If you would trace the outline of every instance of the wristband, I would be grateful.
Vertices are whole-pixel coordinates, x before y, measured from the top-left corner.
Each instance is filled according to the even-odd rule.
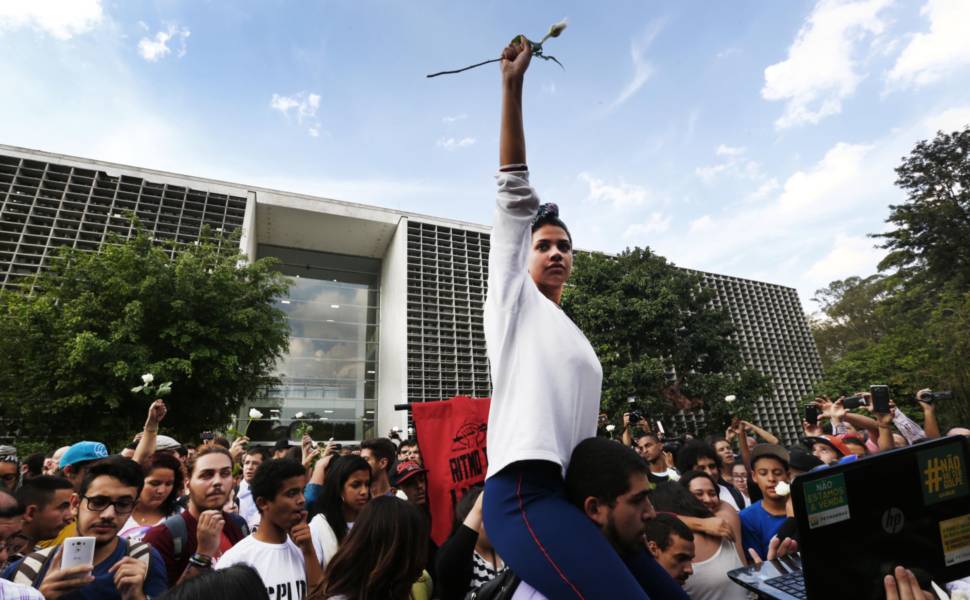
[[[212,568],[212,558],[208,556],[199,553],[195,553],[190,557],[188,563],[199,568]]]

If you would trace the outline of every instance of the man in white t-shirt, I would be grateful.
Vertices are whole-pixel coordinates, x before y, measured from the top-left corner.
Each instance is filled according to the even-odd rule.
[[[257,469],[267,458],[267,451],[260,447],[248,449],[243,458],[242,481],[240,481],[237,496],[239,503],[239,513],[246,521],[251,530],[255,530],[260,522],[260,514],[255,504],[250,486]]]
[[[216,566],[220,570],[236,564],[245,564],[256,570],[261,577],[271,600],[301,600],[317,590],[324,583],[320,559],[315,550],[308,524],[305,500],[303,494],[306,479],[304,467],[293,460],[280,459],[264,462],[257,470],[249,486],[261,516],[260,527],[256,532],[245,538],[223,554]]]

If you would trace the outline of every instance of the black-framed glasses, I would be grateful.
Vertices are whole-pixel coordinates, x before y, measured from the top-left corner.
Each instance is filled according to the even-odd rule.
[[[116,514],[128,514],[132,511],[136,503],[136,499],[128,496],[123,497],[113,500],[109,497],[105,496],[81,496],[86,500],[88,509],[94,512],[102,512],[110,506],[114,506]]]

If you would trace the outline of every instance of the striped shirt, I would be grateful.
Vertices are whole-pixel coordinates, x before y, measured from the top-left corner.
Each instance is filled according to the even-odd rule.
[[[501,568],[495,569],[491,563],[482,557],[477,551],[473,553],[473,564],[472,577],[470,581],[469,591],[476,591],[482,586],[497,577],[505,568],[504,563]]]

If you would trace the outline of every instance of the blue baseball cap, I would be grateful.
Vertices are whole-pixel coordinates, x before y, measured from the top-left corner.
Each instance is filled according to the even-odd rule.
[[[58,467],[62,469],[68,466],[80,463],[102,459],[108,457],[108,450],[102,442],[84,441],[73,443],[60,459]]]

